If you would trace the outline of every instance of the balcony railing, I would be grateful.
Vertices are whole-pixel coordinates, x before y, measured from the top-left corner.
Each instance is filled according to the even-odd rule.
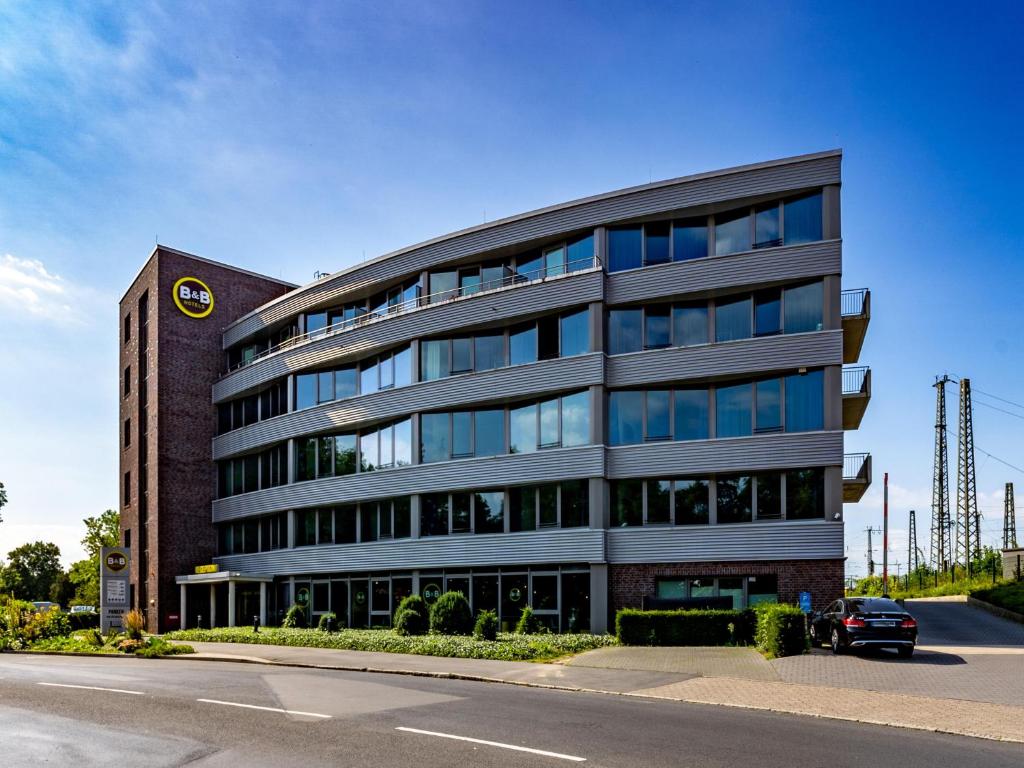
[[[866,366],[859,366],[855,367],[844,367],[842,370],[842,395],[852,395],[869,394],[869,389],[870,369]]]
[[[853,481],[870,482],[870,467],[871,455],[868,453],[855,453],[853,454],[845,454],[843,458],[843,481]]]
[[[436,306],[477,296],[536,284],[572,273],[601,269],[601,261],[594,256],[524,272],[509,273],[500,278],[424,295],[352,318],[336,322],[327,327],[291,337],[283,341],[244,359],[228,368],[228,372],[240,369],[281,351],[306,344],[312,341],[334,336],[399,315],[430,306]]]
[[[855,317],[867,314],[870,293],[870,289],[865,288],[859,289],[849,289],[841,291],[841,317]]]

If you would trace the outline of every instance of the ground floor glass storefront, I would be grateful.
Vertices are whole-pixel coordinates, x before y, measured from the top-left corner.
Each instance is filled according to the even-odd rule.
[[[765,602],[778,602],[778,580],[776,575],[760,575],[758,576],[706,576],[686,578],[668,577],[658,577],[656,581],[656,597],[660,599],[675,600],[696,600],[714,598],[725,598],[732,601],[732,610],[741,610]]]
[[[414,572],[395,572],[360,574],[328,574],[312,576],[276,577],[272,594],[271,615],[278,625],[290,606],[295,603],[306,609],[312,626],[316,626],[323,614],[334,613],[341,628],[390,627],[394,613],[402,599],[416,592],[430,605],[445,591],[460,591],[467,597],[474,615],[484,610],[494,610],[498,615],[502,631],[512,631],[524,607],[530,606],[541,623],[555,632],[585,632],[590,630],[590,571],[587,565],[554,565],[539,567],[512,567],[449,570],[437,569]]]

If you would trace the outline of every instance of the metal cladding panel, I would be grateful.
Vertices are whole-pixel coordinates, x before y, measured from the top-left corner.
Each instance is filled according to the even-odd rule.
[[[440,462],[295,483],[213,501],[213,521],[218,522],[297,508],[324,506],[406,494],[480,489],[530,483],[540,483],[602,476],[604,472],[604,449],[600,445],[541,451],[532,453]]]
[[[607,279],[606,302],[612,304],[648,301],[697,293],[708,295],[726,292],[744,287],[841,274],[841,240],[829,240],[813,243],[765,249],[654,266],[610,274]]]
[[[226,349],[272,324],[289,318],[308,309],[343,302],[354,296],[373,290],[376,285],[399,279],[436,266],[498,249],[513,247],[605,224],[723,202],[777,193],[781,195],[799,190],[840,183],[841,154],[836,151],[662,182],[562,204],[449,235],[387,255],[328,277],[306,287],[294,291],[239,320],[225,331],[222,344]]]
[[[724,561],[821,559],[843,558],[844,554],[843,524],[821,520],[785,521],[706,526],[646,527],[610,529],[608,533],[608,562],[613,563],[662,563]]]
[[[804,467],[841,465],[843,461],[843,432],[814,432],[762,435],[734,438],[655,443],[608,448],[606,461],[609,478],[668,477]]]
[[[310,546],[253,554],[220,557],[214,559],[224,570],[287,575],[443,568],[510,565],[601,562],[605,560],[605,531],[586,528],[572,528],[508,534],[469,534],[383,541],[362,544]]]
[[[213,384],[213,401],[217,403],[302,369],[349,362],[371,354],[377,350],[414,339],[441,333],[460,331],[497,322],[602,300],[604,275],[600,269],[557,276],[538,283],[479,294],[425,307],[287,349],[228,374]]]
[[[716,376],[749,374],[842,364],[843,334],[840,330],[807,333],[756,338],[690,347],[652,350],[608,357],[606,367],[607,387],[643,386],[656,383],[708,379]]]
[[[465,374],[323,404],[319,406],[289,413],[216,437],[213,442],[213,459],[219,460],[293,437],[356,428],[368,423],[402,417],[416,411],[467,406],[488,402],[498,403],[515,398],[558,391],[569,391],[601,384],[603,379],[604,357],[601,353],[583,355],[475,373]]]

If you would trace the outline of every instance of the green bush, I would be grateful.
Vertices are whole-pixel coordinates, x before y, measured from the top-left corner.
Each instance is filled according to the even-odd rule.
[[[477,617],[473,632],[473,636],[479,640],[492,641],[496,641],[499,625],[498,615],[494,611],[488,610],[483,610]]]
[[[1016,613],[1024,614],[1024,582],[1011,582],[1001,584],[997,586],[979,590],[972,591],[969,596]]]
[[[628,645],[675,646],[713,646],[736,645],[752,642],[754,621],[750,611],[718,610],[655,610],[647,611],[626,608],[619,611],[616,617],[616,635],[620,643]]]
[[[317,629],[324,632],[334,632],[338,630],[337,616],[332,612],[327,612],[329,613],[322,614],[319,619]]]
[[[446,592],[440,596],[430,609],[429,624],[431,633],[449,635],[468,635],[472,633],[474,624],[469,604],[465,596],[460,592]]]
[[[75,613],[68,613],[67,616],[71,631],[76,631],[90,629],[95,629],[100,626],[99,615],[97,612],[79,612]]]
[[[809,647],[806,629],[806,620],[804,614],[798,606],[768,603],[757,606],[756,612],[757,620],[755,639],[758,649],[769,658],[799,655],[806,652]]]
[[[515,634],[537,634],[545,632],[547,630],[535,614],[530,606],[524,606],[521,613],[515,629]]]
[[[297,604],[293,604],[288,610],[282,622],[282,627],[287,628],[305,628],[307,625],[305,611],[303,607]]]
[[[172,644],[160,638],[149,638],[149,642],[136,650],[134,655],[145,658],[159,658],[165,656],[173,655],[190,654],[195,652],[191,646]]]
[[[410,595],[402,600],[396,610],[393,621],[395,630],[399,635],[412,636],[425,635],[430,629],[430,611],[424,599],[417,595]]]

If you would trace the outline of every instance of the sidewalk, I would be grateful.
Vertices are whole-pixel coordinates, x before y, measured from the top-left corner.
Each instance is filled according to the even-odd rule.
[[[169,658],[180,660],[216,660],[450,678],[672,700],[691,703],[741,707],[902,727],[1024,743],[1024,706],[1020,706],[823,685],[783,682],[774,666],[750,649],[694,648],[611,648],[588,652],[562,664],[539,664],[262,645],[192,642],[197,654]]]

